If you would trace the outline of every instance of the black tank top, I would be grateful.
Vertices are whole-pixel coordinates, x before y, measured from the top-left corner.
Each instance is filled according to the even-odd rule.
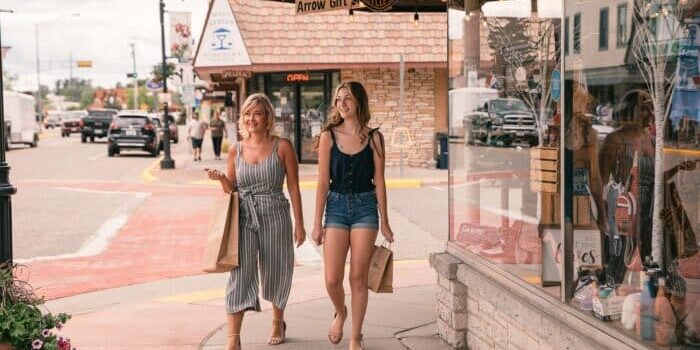
[[[333,141],[333,145],[331,150],[330,171],[331,182],[330,187],[330,191],[344,194],[370,192],[374,190],[375,186],[373,180],[375,167],[374,169],[373,151],[370,144],[373,134],[378,129],[371,129],[368,135],[368,141],[366,146],[358,153],[351,155],[342,152],[339,148],[333,130],[329,130]]]

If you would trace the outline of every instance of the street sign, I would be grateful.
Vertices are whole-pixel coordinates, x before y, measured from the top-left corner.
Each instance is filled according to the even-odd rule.
[[[151,91],[158,91],[162,89],[162,82],[154,82],[153,80],[149,79],[146,83],[146,88]]]
[[[78,60],[77,63],[77,67],[80,68],[88,68],[92,67],[92,61],[88,60]]]
[[[296,7],[295,5],[297,15],[302,14],[316,13],[336,10],[349,9],[353,6],[353,0],[296,0]]]
[[[561,92],[561,75],[559,70],[555,70],[552,72],[550,84],[551,84],[551,97],[553,101],[557,102],[560,100]]]
[[[135,78],[137,77],[137,73],[127,73],[127,78]]]

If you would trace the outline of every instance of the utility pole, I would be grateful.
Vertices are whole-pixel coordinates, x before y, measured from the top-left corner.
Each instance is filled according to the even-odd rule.
[[[160,163],[161,169],[175,169],[175,163],[170,154],[170,132],[169,125],[168,102],[166,99],[163,103],[164,128],[165,132],[163,134],[164,138],[163,142],[164,156]],[[167,79],[168,79],[166,58],[164,26],[164,17],[165,7],[164,0],[160,0],[159,4],[160,14],[161,43],[162,57],[162,66],[163,92],[166,97],[168,92],[167,87]]]
[[[40,71],[39,37],[39,24],[35,22],[35,40],[36,60],[37,82],[37,95],[38,111],[41,117],[43,122],[43,103],[41,94]]]
[[[73,73],[73,66],[72,51],[70,51],[69,56],[69,80],[68,85],[71,86],[72,86]]]
[[[6,143],[5,138],[10,136],[5,134],[7,131],[5,127],[4,114],[4,97],[3,95],[4,85],[2,73],[2,57],[0,57],[0,264],[7,263],[12,263],[13,256],[12,247],[12,219],[11,196],[15,194],[17,190],[9,181],[10,168],[6,161],[5,155],[6,149]],[[0,12],[7,12],[12,13],[12,10],[8,10],[0,9]],[[2,47],[1,38],[0,32],[0,47]]]
[[[132,73],[133,71],[134,85],[134,109],[138,109],[138,79],[136,69],[135,49],[135,45],[133,42],[129,45],[131,46],[131,50],[133,66]]]

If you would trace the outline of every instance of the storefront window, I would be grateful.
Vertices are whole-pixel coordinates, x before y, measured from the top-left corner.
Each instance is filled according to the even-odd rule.
[[[450,124],[450,238],[451,244],[494,263],[530,284],[541,286],[554,297],[560,297],[561,256],[560,163],[559,100],[561,96],[559,67],[561,28],[561,17],[551,18],[531,12],[529,1],[486,2],[481,8],[450,10],[449,20]]]
[[[580,35],[580,55],[566,56],[564,62],[566,94],[565,131],[565,218],[567,226],[572,228],[573,270],[572,306],[599,318],[639,339],[650,347],[697,348],[700,344],[700,255],[698,251],[698,233],[700,229],[700,130],[700,67],[698,59],[700,13],[695,2],[628,1],[624,4],[610,0],[598,0],[595,6],[575,0],[566,0],[564,16],[577,16],[573,26],[585,29]],[[598,37],[586,31],[596,23],[599,9],[605,7],[617,12],[609,15],[617,20],[617,46],[606,51],[600,51]]]

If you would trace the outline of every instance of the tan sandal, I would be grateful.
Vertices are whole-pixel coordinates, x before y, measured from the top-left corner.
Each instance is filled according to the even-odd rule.
[[[270,337],[268,340],[268,345],[271,346],[275,346],[284,343],[286,336],[286,327],[287,329],[286,322],[283,320],[277,320],[273,319],[273,327],[280,328],[282,329],[282,337]]]
[[[227,335],[227,341],[226,350],[240,350],[241,348],[241,343],[240,334],[230,334],[232,335]]]
[[[329,341],[333,344],[337,344],[341,342],[343,337],[343,332],[341,327],[341,331],[338,333],[333,333],[329,331],[328,336]],[[345,305],[345,316],[343,320],[343,327],[348,315],[347,308]],[[337,312],[333,315],[333,320],[334,322],[337,317]]]

